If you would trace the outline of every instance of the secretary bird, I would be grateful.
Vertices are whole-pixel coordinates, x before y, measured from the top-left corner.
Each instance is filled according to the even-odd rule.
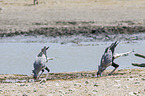
[[[106,48],[104,53],[101,59],[101,62],[99,66],[98,67],[97,77],[100,76],[102,76],[102,72],[109,66],[112,66],[116,69],[112,70],[112,72],[108,75],[112,75],[112,73],[120,66],[118,64],[114,63],[114,59],[115,59],[122,56],[128,56],[130,52],[131,53],[135,51],[133,50],[129,51],[129,52],[117,54],[114,54],[115,49],[116,47],[119,43],[119,41],[115,41],[117,42],[111,44],[110,46]]]
[[[40,76],[42,75],[43,72],[44,72],[44,69],[47,70],[48,72],[49,73],[50,70],[48,69],[48,67],[46,66],[46,64],[48,62],[48,60],[53,60],[53,58],[47,58],[47,53],[46,53],[46,50],[50,47],[46,47],[45,45],[43,49],[41,49],[41,52],[37,55],[36,59],[33,65],[34,65],[34,70],[31,71],[34,73],[34,76],[33,76],[34,80],[38,80]],[[39,72],[42,71],[41,74],[39,75]],[[39,75],[39,77],[38,76]],[[47,77],[47,76],[46,76]],[[47,78],[46,78],[47,79]]]

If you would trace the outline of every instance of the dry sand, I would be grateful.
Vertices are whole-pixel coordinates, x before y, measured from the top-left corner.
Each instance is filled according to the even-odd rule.
[[[21,30],[24,31],[29,31],[27,30],[43,27],[49,27],[53,26],[57,27],[62,26],[68,26],[61,23],[55,23],[58,22],[66,22],[70,21],[81,22],[94,22],[93,25],[103,26],[107,25],[111,26],[112,25],[145,25],[145,0],[39,0],[39,4],[35,6],[33,4],[33,0],[0,0],[0,8],[2,9],[0,13],[0,32],[5,32],[5,33],[9,32],[13,32]]]
[[[110,70],[106,70],[103,77],[95,78],[97,77],[88,77],[82,78],[64,79],[48,80],[45,82],[39,83],[41,82],[35,82],[15,83],[1,83],[0,86],[0,95],[2,96],[6,95],[7,96],[16,96],[16,95],[20,96],[24,95],[22,96],[145,96],[145,70],[143,69],[126,69],[122,70],[119,70],[114,73],[115,74],[111,76],[107,76],[108,73],[112,71]],[[1,75],[1,78],[6,77],[4,78],[15,77],[20,77],[25,78],[28,76],[19,76],[5,75]],[[79,72],[79,73],[90,73],[88,74],[93,73],[97,71],[92,71],[90,72]],[[65,76],[70,76],[71,73],[62,73],[60,74],[65,74]],[[75,72],[71,74],[79,74],[76,72]],[[51,76],[52,75],[48,76],[51,77]],[[28,78],[30,78],[29,75]]]

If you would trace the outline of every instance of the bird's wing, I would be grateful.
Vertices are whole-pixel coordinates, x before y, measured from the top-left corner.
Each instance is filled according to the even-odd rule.
[[[107,67],[111,65],[112,63],[112,52],[110,51],[106,52],[108,53],[104,53],[104,55],[102,57],[101,62],[101,66],[105,66],[104,67],[106,66]]]
[[[37,75],[42,69],[42,65],[43,66],[39,61],[35,61],[34,64],[34,71]]]

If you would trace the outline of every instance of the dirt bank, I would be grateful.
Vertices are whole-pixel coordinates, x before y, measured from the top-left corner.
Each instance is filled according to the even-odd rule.
[[[65,36],[78,35],[79,35],[91,37],[94,36],[94,37],[103,34],[101,35],[106,35],[123,34],[131,34],[144,33],[145,31],[145,27],[143,26],[95,26],[91,25],[85,26],[81,26],[71,25],[73,26],[61,27],[40,27],[42,28],[26,31],[18,31],[6,33],[0,33],[0,37],[9,37],[21,35],[28,36],[32,36],[43,35],[47,37]],[[76,22],[71,22],[74,23],[78,23]]]
[[[144,89],[145,81],[144,83],[145,77],[145,70],[143,69],[123,69],[125,70],[120,70],[116,71],[114,75],[110,76],[107,76],[107,74],[112,70],[106,70],[103,77],[97,78],[93,76],[92,78],[92,75],[97,71],[83,72],[59,73],[55,73],[55,75],[56,79],[52,80],[47,80],[47,81],[40,84],[40,82],[26,82],[20,83],[16,82],[12,83],[1,83],[0,90],[0,94],[3,95],[21,95],[28,96],[26,95],[37,96],[54,96],[58,95],[65,96],[73,96],[77,94],[79,96],[97,96],[95,95],[103,96],[107,96],[105,95],[112,96],[126,96],[124,95],[130,96],[135,95],[144,96],[145,94],[145,87]],[[25,77],[32,78],[29,76],[19,76],[13,75],[17,79],[21,77],[21,79],[27,78]],[[2,78],[3,76],[6,78],[12,77],[12,75],[4,75],[0,75]],[[71,77],[73,78],[64,79],[58,78],[61,77]],[[85,77],[81,77],[84,76],[81,74],[88,74],[88,76]],[[53,78],[54,74],[52,74],[48,76]],[[79,76],[77,75],[80,74]],[[89,76],[90,75],[91,73],[91,76]]]

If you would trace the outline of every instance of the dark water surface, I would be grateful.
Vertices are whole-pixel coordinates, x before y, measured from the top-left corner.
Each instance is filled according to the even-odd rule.
[[[40,51],[43,46],[48,46],[50,47],[48,51],[47,50],[48,57],[54,57],[55,59],[48,62],[47,65],[50,68],[51,72],[67,72],[86,71],[97,70],[98,65],[100,62],[101,57],[104,52],[105,48],[109,46],[112,42],[91,42],[71,43],[64,44],[60,43],[40,42],[10,42],[2,41],[0,44],[0,65],[1,71],[0,69],[0,74],[21,74],[30,75],[32,74],[33,64],[34,61],[36,56]],[[145,40],[137,40],[139,41],[128,42],[130,43],[122,41],[117,47],[115,52],[117,53],[121,53],[129,51],[133,49],[135,50],[135,52],[126,57],[121,57],[116,59],[115,62],[120,65],[119,69],[132,68],[137,68],[131,65],[131,63],[135,62],[140,63],[145,62],[145,60],[141,58],[137,57],[134,56],[134,53],[138,53],[145,54],[145,49],[144,51],[145,45]],[[108,69],[113,69],[113,67],[109,67]]]

